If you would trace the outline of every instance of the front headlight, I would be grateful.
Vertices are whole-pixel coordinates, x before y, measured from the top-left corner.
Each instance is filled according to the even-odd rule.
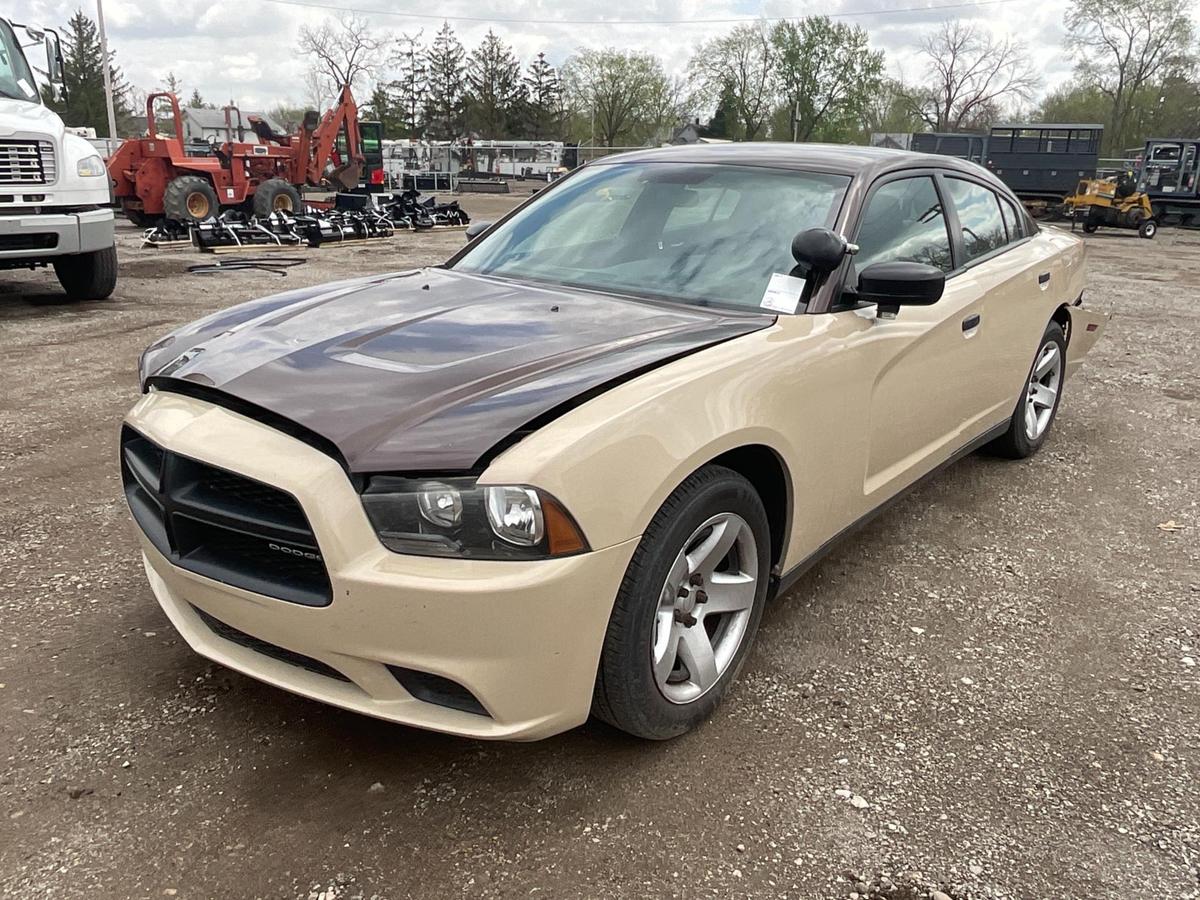
[[[478,485],[473,478],[415,479],[390,476],[371,476],[362,495],[363,506],[382,543],[396,553],[498,560],[547,558],[583,552],[589,548],[577,524],[556,499],[535,487]]]
[[[96,177],[105,176],[107,172],[105,165],[102,159],[99,155],[93,155],[80,159],[77,163],[77,174],[82,177]]]

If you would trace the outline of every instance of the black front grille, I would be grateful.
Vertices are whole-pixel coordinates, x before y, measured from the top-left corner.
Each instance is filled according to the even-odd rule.
[[[327,606],[333,599],[329,579],[313,530],[294,496],[269,485],[163,449],[126,425],[121,438],[122,473],[126,496],[135,519],[157,549],[179,567],[243,589],[308,606]]]
[[[318,660],[271,643],[243,632],[219,620],[194,605],[192,608],[213,633],[224,639],[261,654],[324,676],[350,683],[349,678],[339,671]]]

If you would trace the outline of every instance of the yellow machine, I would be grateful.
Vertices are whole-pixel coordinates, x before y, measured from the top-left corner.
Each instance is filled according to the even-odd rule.
[[[1112,178],[1085,179],[1080,181],[1074,194],[1064,198],[1062,211],[1075,222],[1080,222],[1085,233],[1093,233],[1101,226],[1132,229],[1136,229],[1141,237],[1151,239],[1156,235],[1158,225],[1153,213],[1149,199],[1144,193],[1136,191],[1136,183],[1131,172]]]

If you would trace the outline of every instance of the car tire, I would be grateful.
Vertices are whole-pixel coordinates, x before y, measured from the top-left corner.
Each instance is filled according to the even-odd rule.
[[[301,209],[301,198],[297,189],[285,179],[273,178],[264,182],[254,191],[252,208],[254,215],[264,219],[273,212],[279,211],[294,214],[298,213]]]
[[[118,261],[115,245],[100,250],[54,258],[53,267],[58,280],[70,300],[98,300],[108,298],[113,292],[117,282]]]
[[[711,464],[688,477],[666,500],[646,528],[621,583],[604,640],[591,709],[597,718],[640,738],[664,741],[688,731],[713,713],[745,659],[754,640],[767,594],[770,565],[770,531],[763,503],[748,479],[727,468]]]
[[[1035,454],[1045,441],[1051,429],[1062,395],[1066,369],[1066,341],[1062,327],[1057,321],[1051,321],[1044,332],[1020,398],[1012,415],[1005,433],[987,446],[987,450],[995,455],[1013,459],[1023,459]]]
[[[163,201],[165,218],[184,224],[194,224],[219,215],[220,209],[218,197],[212,185],[206,178],[198,176],[179,176],[169,182],[164,192]]]

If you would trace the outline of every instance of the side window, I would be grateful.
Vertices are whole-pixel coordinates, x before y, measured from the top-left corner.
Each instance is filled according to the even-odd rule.
[[[1022,218],[1013,204],[1006,198],[1001,195],[1001,209],[1008,236],[1009,243],[1015,241],[1023,237]]]
[[[948,177],[944,180],[949,189],[950,199],[957,213],[962,233],[962,238],[968,262],[1003,247],[1008,242],[998,196],[990,189],[962,179]]]
[[[948,228],[939,197],[932,178],[927,175],[888,182],[877,189],[868,201],[856,239],[860,249],[854,260],[855,269],[859,271],[873,263],[892,261],[908,261],[928,264],[949,272],[953,267]]]

